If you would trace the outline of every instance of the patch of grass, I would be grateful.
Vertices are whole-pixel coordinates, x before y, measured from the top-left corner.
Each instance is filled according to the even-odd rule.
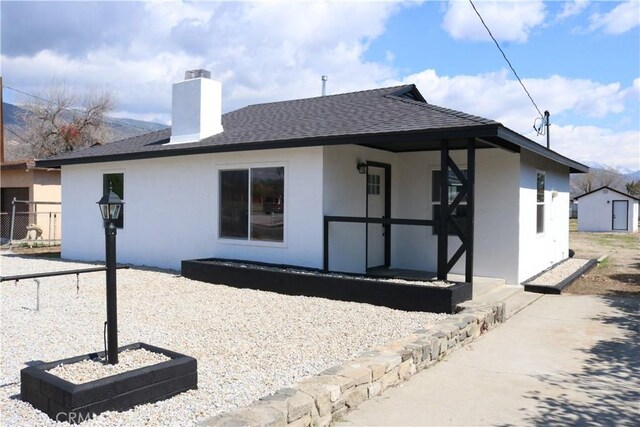
[[[610,248],[622,248],[631,249],[640,248],[640,240],[637,233],[580,233],[594,244],[598,246],[602,246]]]
[[[606,257],[602,262],[598,263],[598,265],[597,267],[601,269],[607,269],[610,265],[610,257]]]

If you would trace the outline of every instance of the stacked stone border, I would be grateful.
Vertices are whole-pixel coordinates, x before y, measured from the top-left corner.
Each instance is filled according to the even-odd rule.
[[[380,395],[387,389],[407,380],[415,374],[433,365],[457,349],[472,342],[486,332],[505,320],[506,311],[504,301],[493,304],[471,307],[438,323],[416,331],[411,335],[374,350],[363,353],[357,358],[326,370],[318,375],[306,378],[291,388],[284,388],[249,405],[202,421],[199,425],[218,427],[245,426],[286,427],[328,426],[364,401]]]

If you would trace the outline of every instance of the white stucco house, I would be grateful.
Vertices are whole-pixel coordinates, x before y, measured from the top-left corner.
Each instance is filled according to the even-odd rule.
[[[578,206],[578,231],[595,232],[638,232],[639,199],[635,197],[606,186],[605,186],[576,197],[579,201]]]
[[[589,171],[587,167],[544,147],[494,121],[429,104],[413,84],[320,97],[253,105],[221,115],[221,84],[208,78],[207,72],[197,72],[173,86],[172,128],[38,161],[39,166],[62,167],[62,196],[64,208],[62,257],[79,260],[103,260],[104,248],[102,221],[95,203],[110,182],[126,203],[118,237],[119,262],[179,269],[181,260],[210,257],[309,267],[362,274],[375,269],[404,269],[436,272],[441,279],[451,272],[464,274],[469,282],[472,276],[498,277],[516,285],[568,256],[568,234],[569,174]]]

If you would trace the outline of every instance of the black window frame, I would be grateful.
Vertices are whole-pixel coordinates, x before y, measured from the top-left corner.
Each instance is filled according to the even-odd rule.
[[[285,201],[286,167],[282,165],[274,166],[266,165],[235,168],[219,169],[218,179],[219,177],[218,235],[220,239],[251,243],[266,243],[285,244],[285,228],[286,208]],[[230,220],[243,225],[240,234],[223,230],[225,214],[223,214],[224,204],[223,174],[228,173],[245,173],[246,177],[244,189],[245,203],[244,209],[236,208]],[[277,173],[282,181],[279,197],[268,195],[264,196],[262,202],[256,209],[254,197],[255,186],[259,184],[256,180],[256,171],[261,169],[281,169]],[[254,220],[254,215],[258,210],[277,218],[280,214],[282,218],[281,235],[275,238],[269,237],[268,225],[260,232],[260,223]]]

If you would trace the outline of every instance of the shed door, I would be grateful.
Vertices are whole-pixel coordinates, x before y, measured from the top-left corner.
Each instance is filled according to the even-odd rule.
[[[628,230],[628,201],[622,200],[613,200],[612,203],[612,230]]]

